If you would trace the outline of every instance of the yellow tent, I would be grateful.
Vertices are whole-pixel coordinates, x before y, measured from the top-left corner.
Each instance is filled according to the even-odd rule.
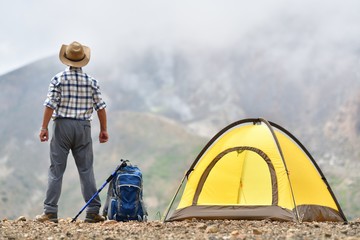
[[[259,220],[266,219],[301,222],[306,221],[347,221],[330,187],[320,169],[312,157],[302,144],[288,131],[276,124],[262,119],[246,119],[234,123],[226,127],[213,137],[200,153],[185,175],[164,216],[164,221],[172,221],[196,218],[201,219],[236,219]],[[169,212],[180,189],[184,189],[180,201],[175,211],[170,216]],[[181,188],[184,183],[187,178],[185,187]]]

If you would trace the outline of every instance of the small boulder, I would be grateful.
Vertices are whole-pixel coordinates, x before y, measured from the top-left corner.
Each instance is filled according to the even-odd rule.
[[[25,216],[21,216],[17,218],[16,222],[22,221],[26,221],[27,220]]]
[[[198,229],[202,229],[203,230],[207,228],[207,225],[203,223],[199,223],[196,227]]]
[[[219,232],[219,230],[218,226],[214,225],[211,225],[207,227],[206,230],[207,233],[215,233]]]

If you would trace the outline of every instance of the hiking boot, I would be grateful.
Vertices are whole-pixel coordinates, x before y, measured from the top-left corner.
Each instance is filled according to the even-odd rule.
[[[87,213],[84,221],[88,223],[94,223],[101,222],[105,221],[105,218],[97,213]]]
[[[41,215],[37,215],[36,217],[36,221],[43,222],[49,221],[51,222],[58,223],[57,213],[44,213]]]

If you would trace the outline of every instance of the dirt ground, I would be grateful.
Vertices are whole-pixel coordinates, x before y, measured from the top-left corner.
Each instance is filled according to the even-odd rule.
[[[124,222],[106,221],[102,223],[85,223],[80,220],[74,223],[70,223],[71,219],[60,219],[58,223],[41,223],[21,216],[18,220],[8,220],[4,219],[0,221],[0,239],[12,240],[19,239],[45,239],[49,240],[62,239],[103,239],[107,240],[118,239],[207,239],[211,240],[220,239],[295,239],[360,239],[360,220],[351,221],[347,223],[302,223],[267,221],[254,221],[214,220],[209,221],[197,220],[163,223],[159,221],[150,221],[145,223],[133,222]]]

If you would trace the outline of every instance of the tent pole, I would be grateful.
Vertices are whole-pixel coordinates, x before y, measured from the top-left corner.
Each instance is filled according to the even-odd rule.
[[[172,206],[179,191],[182,186],[185,179],[188,176],[189,172],[188,170],[184,175],[179,186],[167,208],[161,220],[163,222],[165,222],[166,219]]]
[[[341,207],[336,198],[326,178],[322,172],[320,168],[312,156],[302,143],[294,136],[288,131],[275,123],[271,122],[270,122],[272,126],[274,126],[279,129],[286,134],[303,150],[306,155],[311,161],[313,165],[314,165],[318,172],[321,176],[322,179],[326,185],[331,195],[335,202],[340,214],[346,223],[347,222],[348,222],[344,213],[341,208]]]
[[[268,121],[262,118],[259,118],[259,120],[265,123],[269,129],[276,143],[278,149],[285,168],[289,183],[292,197],[293,198],[293,202],[295,209],[295,215],[298,222],[300,223],[302,222],[300,219],[298,210],[292,186],[289,175],[289,171],[288,171],[286,163],[280,146],[279,142],[271,125]]]

